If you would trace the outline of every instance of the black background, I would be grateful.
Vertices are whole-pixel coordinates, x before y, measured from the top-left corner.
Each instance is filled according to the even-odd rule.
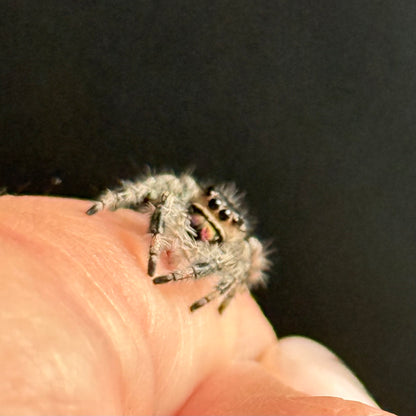
[[[327,344],[349,364],[385,409],[409,416],[416,413],[416,251],[415,234],[416,136],[416,1],[283,1],[186,1],[182,0],[54,1],[1,1],[1,79],[0,184],[12,192],[53,194],[91,198],[107,186],[115,186],[119,178],[131,178],[143,171],[144,166],[182,170],[193,165],[197,177],[236,182],[247,194],[247,202],[258,221],[258,236],[273,239],[277,250],[268,290],[255,294],[279,335],[302,334]],[[51,178],[60,177],[63,183],[52,187]]]

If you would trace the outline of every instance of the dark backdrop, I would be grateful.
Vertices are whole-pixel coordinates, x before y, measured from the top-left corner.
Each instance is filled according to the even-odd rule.
[[[1,0],[1,81],[0,184],[11,192],[44,193],[90,198],[122,178],[131,178],[143,171],[144,165],[182,169],[193,165],[196,176],[235,181],[247,194],[248,204],[259,220],[258,235],[273,240],[278,249],[268,291],[257,292],[258,300],[280,336],[296,333],[309,336],[331,347],[351,366],[384,408],[405,415],[416,415],[416,255],[415,230],[416,142],[416,4],[413,0],[369,1],[297,0],[226,1],[144,0],[95,1]],[[63,182],[52,186],[55,176]]]

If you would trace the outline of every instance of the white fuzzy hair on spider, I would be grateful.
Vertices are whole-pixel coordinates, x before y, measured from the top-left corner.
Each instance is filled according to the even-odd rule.
[[[234,186],[228,184],[207,186],[199,183],[189,174],[180,175],[166,174],[153,175],[149,174],[135,182],[123,181],[120,190],[107,190],[86,213],[91,216],[104,209],[114,211],[120,208],[129,208],[142,212],[148,210],[151,214],[149,232],[152,236],[149,251],[148,274],[156,285],[186,279],[197,279],[215,274],[218,278],[213,290],[190,306],[192,312],[217,298],[221,298],[218,309],[221,314],[237,292],[248,289],[265,281],[265,272],[269,266],[265,251],[260,241],[251,234],[251,229],[247,222],[247,215],[242,206],[242,198]],[[185,267],[168,274],[155,277],[159,256],[167,250],[185,258],[187,263]]]

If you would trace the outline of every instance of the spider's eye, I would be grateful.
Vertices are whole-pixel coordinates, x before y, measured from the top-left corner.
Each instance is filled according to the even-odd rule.
[[[243,218],[242,218],[238,216],[234,217],[233,217],[232,221],[233,223],[238,225],[241,226],[245,223],[244,222]]]
[[[222,202],[220,199],[216,198],[211,198],[208,203],[208,207],[213,210],[217,210],[220,206]]]
[[[209,186],[206,190],[206,195],[208,196],[212,194],[214,190],[214,186]]]
[[[229,209],[225,209],[220,211],[219,212],[219,219],[223,221],[225,221],[229,219],[231,215],[231,211]]]

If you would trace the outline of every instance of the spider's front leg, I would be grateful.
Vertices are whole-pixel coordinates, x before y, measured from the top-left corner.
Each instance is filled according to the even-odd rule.
[[[148,272],[148,276],[154,276],[159,256],[163,248],[162,236],[165,230],[164,207],[169,196],[169,192],[165,192],[160,196],[159,201],[151,200],[146,189],[141,189],[137,186],[131,185],[129,188],[125,188],[119,192],[109,191],[85,213],[92,215],[106,207],[112,210],[120,208],[129,208],[134,205],[138,210],[142,206],[149,204],[154,205],[155,208],[151,217],[149,231],[152,235],[152,237],[149,249]]]
[[[162,174],[153,176],[145,176],[136,182],[126,181],[122,181],[122,187],[116,191],[108,190],[101,195],[99,200],[87,211],[87,215],[92,215],[104,209],[114,211],[120,208],[130,208],[138,210],[143,207],[149,202],[156,204],[160,199],[164,192],[168,192],[185,201],[190,199],[199,192],[199,187],[190,175],[183,175],[179,177],[169,174]]]
[[[186,204],[200,192],[200,188],[190,175],[183,175],[179,177],[169,174],[161,174],[163,175],[147,176],[136,182],[124,181],[120,189],[116,191],[108,190],[102,194],[100,198],[86,213],[91,216],[104,209],[114,211],[120,208],[129,208],[140,211],[154,207],[150,223],[149,232],[153,235],[149,250],[148,275],[154,276],[160,253],[175,239],[183,240],[187,238],[188,233],[192,231],[189,226],[185,210]]]
[[[166,192],[162,194],[160,202],[156,204],[156,206],[151,218],[149,231],[152,235],[152,237],[149,249],[148,272],[149,276],[153,277],[155,273],[158,260],[160,254],[163,249],[163,246],[161,238],[165,230],[165,226],[164,213],[163,209],[169,194]]]
[[[101,195],[99,200],[92,205],[86,212],[87,215],[93,215],[100,211],[104,210],[105,208],[111,211],[114,211],[121,208],[130,208],[134,207],[139,209],[149,201],[150,189],[146,183],[134,183],[125,181],[127,182],[123,182],[122,186],[118,191],[108,190]]]

